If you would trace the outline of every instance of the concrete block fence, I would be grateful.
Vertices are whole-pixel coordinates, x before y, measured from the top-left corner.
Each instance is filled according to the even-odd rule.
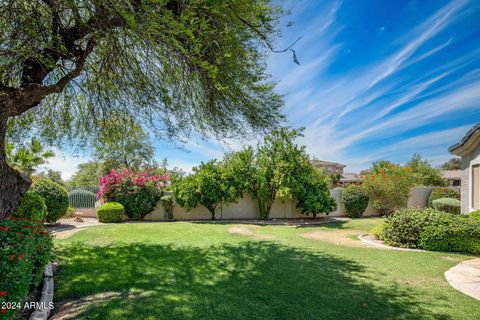
[[[249,195],[245,195],[243,198],[239,198],[237,202],[228,204],[223,203],[218,206],[216,212],[216,218],[220,220],[239,220],[258,219],[259,212],[256,200]],[[273,205],[270,216],[271,219],[292,219],[299,218],[308,219],[313,217],[301,214],[301,210],[296,208],[295,201],[289,200],[286,201],[276,200]],[[199,206],[188,212],[178,204],[175,204],[173,215],[175,220],[209,220],[211,217],[210,212],[204,206]],[[411,189],[410,196],[408,201],[407,208],[422,208],[427,206],[429,197],[433,187],[417,187]],[[343,188],[337,188],[330,190],[331,196],[337,201],[337,210],[329,214],[328,216],[339,217],[346,216],[344,207],[341,200],[342,196]],[[160,221],[164,220],[165,213],[160,201],[155,210],[144,218],[148,221]],[[363,216],[379,216],[380,214],[378,210],[374,208],[370,202]],[[84,217],[96,217],[96,213],[94,209],[84,209],[77,209],[84,213]],[[317,217],[327,216],[326,215],[319,215]]]

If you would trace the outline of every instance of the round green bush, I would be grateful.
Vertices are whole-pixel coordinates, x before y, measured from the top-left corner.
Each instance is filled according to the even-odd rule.
[[[431,208],[433,208],[433,201],[442,198],[451,198],[455,199],[460,200],[460,193],[454,189],[450,188],[437,188],[433,189],[430,195],[428,205]]]
[[[419,243],[420,248],[427,250],[440,251],[463,252],[467,253],[480,254],[480,219],[472,219],[467,216],[455,215],[443,215],[441,218],[433,221],[421,232]]]
[[[13,214],[13,217],[23,219],[30,219],[36,221],[44,221],[46,217],[47,213],[47,208],[44,199],[38,194],[32,191],[27,191],[22,197],[20,201]]]
[[[76,189],[71,191],[69,195],[70,205],[74,208],[90,208],[94,207],[97,200],[97,196],[95,193],[85,190],[80,189]]]
[[[397,211],[386,220],[383,232],[383,239],[388,244],[395,246],[401,247],[418,248],[419,244],[420,235],[423,229],[433,220],[439,219],[448,214],[429,208],[423,209],[406,209]]]
[[[109,202],[97,208],[97,214],[99,223],[100,222],[106,223],[110,223],[121,222],[125,213],[125,210],[122,204],[115,202]]]
[[[457,200],[458,199],[446,198],[441,198],[433,201],[433,206],[436,210],[445,212],[453,214],[460,214],[461,212],[461,201]]]
[[[346,187],[343,191],[342,196],[342,200],[347,216],[352,218],[356,218],[361,217],[368,205],[369,200],[369,196],[367,191],[364,187],[355,185],[351,185]]]
[[[56,222],[60,218],[66,213],[69,206],[69,200],[67,191],[59,184],[54,182],[49,179],[41,179],[33,186],[32,190],[41,196],[45,201],[47,209],[46,221],[51,223]]]

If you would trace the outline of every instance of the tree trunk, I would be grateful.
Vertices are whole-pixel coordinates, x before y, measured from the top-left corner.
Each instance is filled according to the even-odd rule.
[[[215,215],[215,207],[213,208],[209,208],[209,210],[211,214],[211,219],[212,221],[216,220]]]
[[[8,166],[6,156],[5,149],[7,126],[7,121],[8,117],[0,111],[0,220],[4,220],[12,214],[18,203],[22,195],[27,191],[31,184],[31,181],[26,174],[22,174]]]

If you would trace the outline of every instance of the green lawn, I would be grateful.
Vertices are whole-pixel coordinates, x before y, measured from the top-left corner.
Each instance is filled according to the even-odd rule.
[[[57,307],[77,319],[327,319],[480,319],[480,302],[462,294],[450,287],[443,277],[445,271],[459,262],[473,257],[459,254],[388,251],[367,246],[357,241],[356,236],[368,230],[381,219],[362,219],[343,223],[337,223],[316,227],[263,226],[238,226],[223,224],[177,222],[172,223],[121,224],[91,228],[79,232],[64,240],[56,240],[58,259],[63,263],[56,279],[56,296]],[[303,238],[304,233],[320,235],[317,239]]]

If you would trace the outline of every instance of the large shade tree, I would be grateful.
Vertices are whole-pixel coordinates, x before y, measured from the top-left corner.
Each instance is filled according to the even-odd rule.
[[[0,2],[0,134],[0,219],[9,216],[20,198],[30,185],[30,179],[9,167],[6,161],[4,144],[7,134],[16,139],[32,132],[49,142],[66,142],[75,140],[87,143],[94,138],[100,123],[115,114],[126,114],[160,136],[172,138],[188,132],[193,128],[202,133],[223,136],[228,132],[243,132],[247,129],[260,130],[271,129],[281,118],[279,111],[283,99],[272,91],[273,86],[265,70],[265,57],[268,50],[275,50],[273,42],[278,34],[277,22],[282,10],[264,0],[191,1],[175,0],[18,0]]]

